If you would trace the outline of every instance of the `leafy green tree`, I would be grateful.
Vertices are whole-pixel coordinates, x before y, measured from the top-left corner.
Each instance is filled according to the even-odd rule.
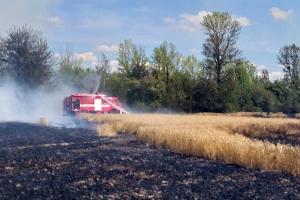
[[[299,47],[294,44],[290,45],[286,45],[280,49],[279,53],[277,57],[278,63],[284,66],[283,72],[284,70],[286,80],[288,81],[293,88],[298,89],[299,89],[300,83],[300,47]]]
[[[252,95],[252,99],[254,107],[252,109],[247,111],[254,111],[265,112],[269,113],[270,112],[275,112],[279,111],[278,108],[278,102],[274,95],[271,92],[260,85],[254,85]]]
[[[119,72],[115,72],[111,74],[110,74],[106,81],[106,86],[105,91],[110,95],[114,95],[119,97],[122,101],[123,102],[127,103],[127,96],[128,90],[130,86],[130,79],[126,76],[123,74]]]
[[[191,75],[191,78],[195,79],[199,77],[200,76],[204,76],[204,67],[203,63],[198,60],[194,55],[190,56],[183,56],[181,59],[181,70]]]
[[[131,75],[134,79],[138,79],[138,80],[143,78],[149,75],[149,64],[148,57],[146,56],[144,48],[140,47],[139,48],[135,48],[133,52],[132,64],[132,68]]]
[[[269,85],[267,89],[276,97],[276,98],[278,102],[277,109],[277,111],[280,111],[285,113],[292,114],[299,112],[300,112],[300,105],[299,92],[290,87],[290,84],[285,81],[281,80],[277,80],[270,84]]]
[[[153,62],[153,74],[157,81],[156,85],[157,87],[160,91],[160,97],[162,104],[162,105],[167,107],[170,105],[171,97],[171,78],[173,74],[179,67],[180,63],[180,59],[181,57],[176,48],[174,44],[165,41],[158,47],[154,49]]]
[[[49,83],[50,80],[53,74],[53,70],[52,68],[54,63],[52,51],[50,50],[46,40],[37,32],[28,26],[25,25],[21,27],[14,27],[8,31],[7,37],[1,38],[0,43],[0,64],[3,72],[5,70],[9,76],[19,83],[24,86],[33,87],[37,87],[44,84]]]
[[[237,46],[237,41],[241,28],[241,26],[239,22],[230,16],[230,14],[226,12],[214,12],[211,14],[206,15],[201,23],[204,29],[207,36],[203,45],[203,49],[202,53],[205,57],[206,66],[208,71],[208,74],[214,78],[220,87],[221,81],[221,76],[225,66],[230,63],[231,63],[239,58],[240,52]]]
[[[218,86],[216,82],[213,80],[205,78],[199,78],[196,83],[194,90],[193,99],[194,99],[196,103],[194,106],[193,111],[196,112],[222,112],[223,110],[223,106],[220,102],[220,91],[218,90]]]
[[[143,47],[139,47],[130,40],[125,40],[120,44],[119,48],[118,59],[120,67],[120,72],[124,78],[123,80],[129,81],[125,85],[129,86],[126,90],[126,100],[129,105],[137,105],[138,103],[140,109],[143,108],[144,110],[147,106],[143,103],[149,102],[151,94],[151,90],[148,90],[150,71],[150,67],[149,60],[147,56]]]
[[[131,73],[132,64],[133,52],[136,47],[132,42],[131,40],[124,40],[124,41],[120,43],[119,48],[118,55],[118,59],[117,59],[120,66],[120,71],[124,74],[125,74],[129,77]]]
[[[140,80],[131,80],[130,83],[129,88],[127,91],[127,103],[135,108],[139,111],[152,111],[156,109],[160,108],[159,96],[158,95],[157,90],[154,86],[154,83],[151,76],[147,76]]]
[[[177,70],[172,74],[171,81],[171,86],[170,103],[170,107],[175,110],[181,111],[192,112],[195,102],[193,98],[194,89],[196,81],[196,79],[193,79],[191,74],[185,71],[181,71]]]
[[[222,81],[221,96],[223,96],[224,110],[232,112],[235,111],[249,111],[253,108],[253,104],[251,98],[253,87],[255,83],[256,75],[256,69],[254,65],[247,61],[241,61],[229,64],[225,68],[225,76]]]
[[[173,109],[188,112],[192,112],[194,107],[196,103],[194,99],[193,100],[194,89],[196,85],[197,79],[204,76],[203,68],[203,64],[193,55],[191,56],[180,56],[180,62],[178,66],[175,70],[171,77],[171,87],[170,104]]]
[[[120,43],[119,47],[118,60],[120,67],[121,72],[122,72],[127,75],[127,77],[134,79],[140,79],[148,75],[149,70],[149,66],[148,57],[146,56],[144,48],[140,47],[138,47],[130,40],[124,40],[124,41]]]

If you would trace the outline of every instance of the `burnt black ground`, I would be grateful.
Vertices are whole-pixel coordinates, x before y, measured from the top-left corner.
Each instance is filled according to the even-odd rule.
[[[15,123],[0,123],[0,199],[300,199],[300,178],[277,172],[265,172],[247,169],[232,165],[227,165],[199,158],[182,156],[165,150],[159,150],[137,141],[134,136],[124,135],[112,139],[97,137],[93,131],[88,129],[73,129],[49,127],[43,127],[31,124]]]
[[[271,134],[258,136],[246,135],[244,135],[253,139],[256,139],[266,141],[277,144],[277,143],[289,145],[294,146],[300,146],[300,132],[296,132],[298,133],[289,134],[283,133],[273,133]]]

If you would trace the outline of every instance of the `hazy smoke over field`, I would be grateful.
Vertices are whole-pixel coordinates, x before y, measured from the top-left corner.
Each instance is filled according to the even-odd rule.
[[[33,122],[38,122],[41,117],[46,117],[50,124],[58,124],[56,125],[67,123],[65,118],[63,118],[63,99],[67,96],[74,92],[70,87],[65,86],[61,86],[54,89],[50,90],[46,88],[32,89],[25,89],[17,84],[13,81],[8,80],[0,82],[0,121],[12,121]]]

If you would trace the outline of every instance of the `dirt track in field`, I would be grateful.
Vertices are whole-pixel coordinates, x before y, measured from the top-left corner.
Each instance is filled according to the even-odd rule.
[[[246,169],[233,165],[227,165],[198,158],[188,157],[172,153],[166,150],[159,150],[137,141],[134,136],[126,135],[121,135],[113,139],[96,137],[93,130],[85,129],[73,129],[49,127],[43,127],[30,124],[16,123],[0,123],[0,199],[300,199],[300,178],[276,172],[266,172]]]

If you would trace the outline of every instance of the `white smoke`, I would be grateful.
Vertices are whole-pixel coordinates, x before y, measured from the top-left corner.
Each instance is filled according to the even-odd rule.
[[[43,117],[48,119],[50,125],[60,125],[64,126],[69,124],[71,120],[67,120],[67,118],[63,117],[63,99],[67,96],[74,92],[74,90],[68,86],[62,85],[54,89],[50,90],[46,88],[32,89],[31,90],[25,89],[13,81],[9,80],[4,81],[0,82],[0,121],[15,121],[35,123],[39,121],[39,119]]]

